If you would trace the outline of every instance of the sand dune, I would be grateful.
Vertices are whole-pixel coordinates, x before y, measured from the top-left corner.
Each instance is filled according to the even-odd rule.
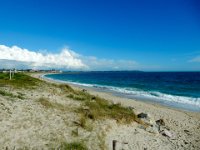
[[[99,149],[113,149],[113,140],[116,140],[116,150],[122,149],[127,150],[150,150],[159,149],[157,150],[180,149],[192,149],[196,150],[200,149],[200,113],[188,112],[169,108],[155,104],[147,103],[114,96],[109,93],[98,92],[91,89],[86,89],[90,94],[104,98],[113,103],[121,103],[123,107],[128,107],[138,114],[143,112],[148,115],[149,121],[152,126],[145,128],[141,123],[134,122],[127,124],[119,123],[113,119],[94,120],[90,119],[82,126],[79,113],[76,112],[82,105],[82,101],[79,101],[68,98],[61,88],[52,84],[53,81],[46,80],[34,89],[17,89],[1,85],[0,90],[12,93],[15,96],[11,96],[0,94],[0,149],[26,148],[29,149],[33,148],[38,149],[46,149],[62,147],[63,149],[66,148],[74,143],[90,150]],[[154,127],[155,120],[162,119],[165,123],[158,132]],[[172,135],[162,135],[161,130],[167,130]],[[41,74],[31,74],[36,78],[41,78]],[[74,89],[82,90],[82,87],[77,87],[72,85]],[[18,96],[20,92],[23,98]]]

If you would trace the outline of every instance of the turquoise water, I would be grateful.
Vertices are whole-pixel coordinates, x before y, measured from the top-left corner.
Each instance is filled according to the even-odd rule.
[[[137,98],[138,100],[142,100],[160,103],[169,106],[195,111],[200,111],[200,72],[142,72],[120,71],[115,72],[112,71],[108,72],[71,72],[60,74],[51,74],[44,76],[55,80],[59,80],[93,88],[100,90],[113,92],[114,94],[131,98]]]

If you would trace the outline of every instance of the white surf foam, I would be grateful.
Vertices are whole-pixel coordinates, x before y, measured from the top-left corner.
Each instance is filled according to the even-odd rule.
[[[69,83],[82,86],[91,87],[92,87],[104,90],[108,90],[124,94],[131,96],[132,95],[138,97],[140,97],[152,99],[159,101],[165,101],[182,104],[188,105],[192,105],[200,108],[200,98],[196,98],[181,96],[172,95],[159,92],[153,91],[144,91],[134,88],[124,88],[111,86],[107,86],[95,84],[90,84],[74,82],[70,81],[56,80],[57,81],[64,83]],[[49,78],[47,79],[54,80],[56,79]],[[46,78],[48,77],[44,76],[42,76]]]
[[[171,95],[158,92],[142,91],[137,89],[129,88],[124,88],[109,86],[96,85],[88,84],[76,83],[72,82],[70,83],[75,84],[89,87],[93,87],[102,89],[106,89],[117,92],[125,94],[133,95],[135,96],[147,98],[159,100],[164,100],[166,101],[179,103],[184,104],[194,105],[200,107],[200,98],[196,98],[181,96]]]

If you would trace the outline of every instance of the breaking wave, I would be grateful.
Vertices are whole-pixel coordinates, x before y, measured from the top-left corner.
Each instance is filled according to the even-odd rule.
[[[66,81],[49,78],[47,79],[54,80],[64,83],[70,83],[75,85],[79,85],[82,86],[95,88],[108,91],[108,90],[112,92],[112,91],[115,92],[128,95],[129,96],[134,96],[140,98],[138,97],[149,99],[153,99],[157,101],[161,101],[164,102],[164,101],[176,103],[188,105],[195,106],[199,108],[200,110],[200,98],[196,98],[183,96],[172,95],[163,93],[156,91],[144,91],[134,88],[125,88],[119,87],[109,86],[94,84],[89,84],[76,82]],[[46,76],[45,78],[47,78]]]

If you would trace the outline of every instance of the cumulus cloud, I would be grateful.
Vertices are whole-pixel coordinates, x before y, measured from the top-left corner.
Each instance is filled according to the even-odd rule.
[[[72,51],[66,48],[64,48],[61,52],[57,54],[53,54],[49,53],[47,54],[43,54],[39,52],[35,52],[27,49],[23,49],[19,47],[16,46],[8,47],[4,45],[0,45],[0,58],[2,61],[3,59],[6,67],[6,63],[10,68],[13,64],[13,67],[20,66],[29,66],[29,68],[57,68],[70,69],[74,69],[87,68],[87,64],[86,66],[79,57],[79,55]]]
[[[68,48],[64,48],[60,53],[56,53],[56,54],[45,52],[45,54],[41,52],[37,52],[26,49],[21,48],[17,46],[8,47],[4,45],[0,45],[0,68],[19,68],[28,69],[26,68],[35,69],[52,69],[73,70],[133,70],[137,69],[138,65],[136,61],[130,60],[120,60],[106,59],[102,59],[92,56],[84,56],[77,53],[73,51]]]
[[[200,62],[200,56],[198,56],[196,57],[189,61],[192,62]]]

